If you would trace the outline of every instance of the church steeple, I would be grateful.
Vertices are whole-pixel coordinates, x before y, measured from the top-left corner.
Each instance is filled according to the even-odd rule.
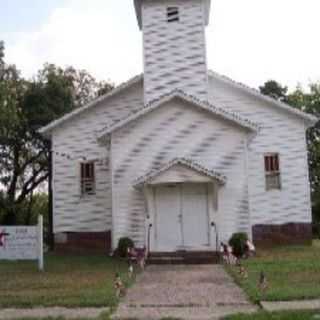
[[[144,90],[145,104],[154,99],[175,89],[180,89],[203,100],[207,100],[208,83],[206,55],[205,28],[208,23],[210,7],[210,0],[135,0],[135,4],[138,21],[139,26],[143,33],[144,73]]]

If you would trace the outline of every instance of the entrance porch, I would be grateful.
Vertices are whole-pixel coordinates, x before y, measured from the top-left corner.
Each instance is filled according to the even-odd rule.
[[[194,253],[194,256],[204,257],[206,253],[216,252],[219,241],[217,209],[218,205],[218,197],[219,189],[225,184],[225,178],[217,173],[204,168],[200,165],[185,159],[177,159],[155,172],[149,173],[147,177],[141,178],[137,186],[143,187],[147,206],[146,229],[146,246],[152,257],[156,257],[165,256],[178,259],[190,257],[190,253]]]

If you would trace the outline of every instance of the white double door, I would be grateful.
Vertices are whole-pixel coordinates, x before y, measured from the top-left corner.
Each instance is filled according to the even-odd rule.
[[[180,250],[201,250],[209,247],[209,225],[208,202],[208,188],[207,184],[193,184],[182,184],[162,186],[156,187],[155,192],[155,206],[156,211],[155,222],[156,226],[155,235],[155,246],[157,251],[170,252]]]

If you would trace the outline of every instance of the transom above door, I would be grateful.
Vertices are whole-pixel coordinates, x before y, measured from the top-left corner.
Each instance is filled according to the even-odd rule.
[[[174,184],[157,186],[154,188],[155,202],[155,223],[154,238],[152,251],[156,251],[169,252],[183,250],[192,251],[208,249],[210,240],[209,231],[208,192],[208,185],[205,183],[183,183],[179,184]]]

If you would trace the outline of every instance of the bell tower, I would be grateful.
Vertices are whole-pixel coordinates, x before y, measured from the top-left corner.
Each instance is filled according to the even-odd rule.
[[[208,24],[210,8],[210,0],[135,0],[136,13],[139,26],[143,33],[144,77],[144,99],[146,104],[164,94],[170,92],[175,89],[181,89],[187,93],[195,96],[201,100],[207,100],[208,80],[206,54],[205,28]]]

